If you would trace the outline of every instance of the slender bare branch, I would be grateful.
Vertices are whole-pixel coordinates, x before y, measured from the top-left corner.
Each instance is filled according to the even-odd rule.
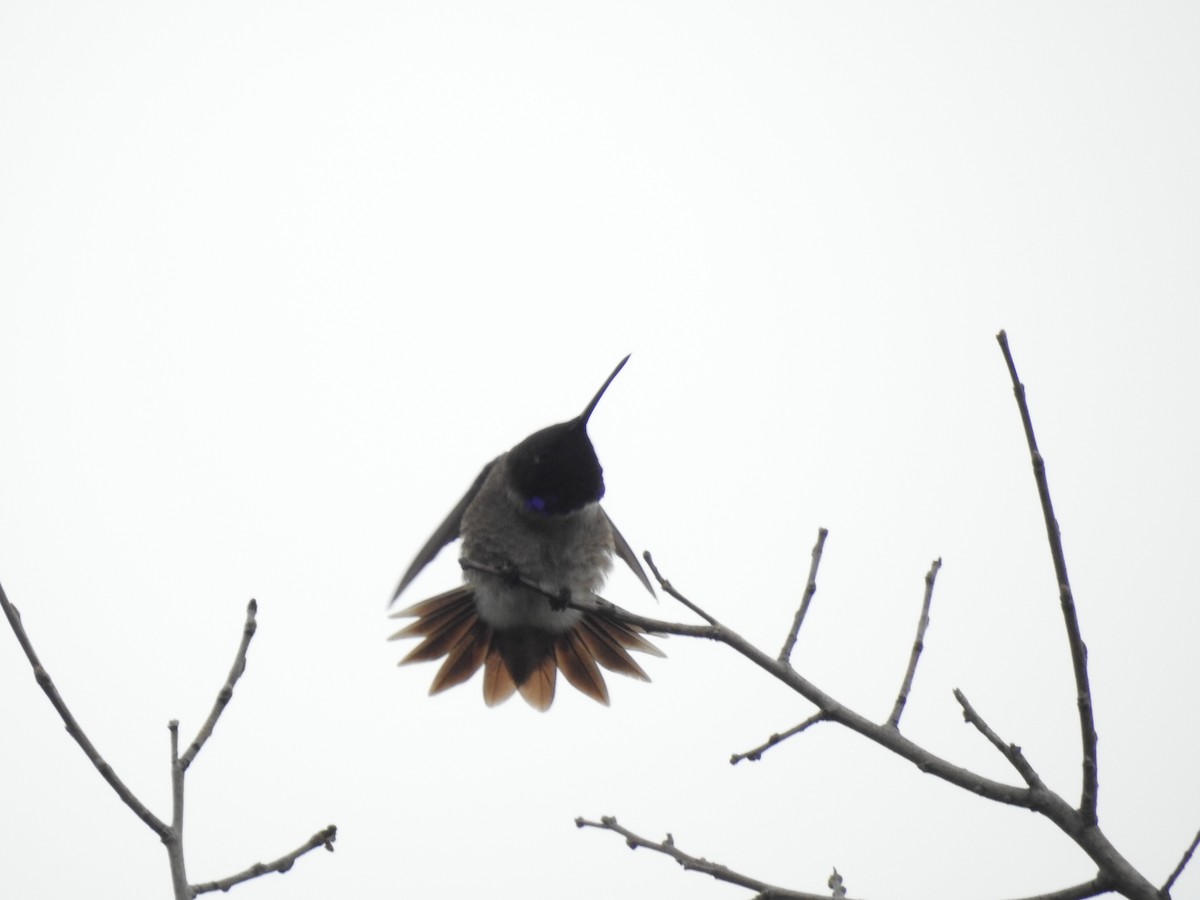
[[[622,836],[631,850],[643,847],[673,858],[685,869],[711,875],[714,879],[759,891],[754,900],[827,900],[830,895],[798,891],[769,884],[758,879],[736,872],[721,864],[692,856],[678,849],[670,832],[662,843],[651,841],[619,825],[615,817],[603,815],[599,822],[576,817],[575,823],[579,828],[590,827],[613,832]],[[1084,900],[1113,891],[1112,880],[1102,873],[1091,880],[1067,888],[1022,898],[1019,900]],[[846,897],[840,874],[835,869],[829,880],[829,887],[834,890],[833,896]]]
[[[734,765],[743,760],[758,761],[764,752],[787,739],[804,731],[813,725],[826,720],[824,712],[818,712],[798,725],[784,732],[772,734],[765,743],[744,753],[736,753],[731,756],[730,763]]]
[[[172,804],[172,821],[170,838],[163,840],[167,850],[174,892],[176,900],[192,900],[186,873],[186,864],[183,846],[184,801],[185,771],[180,763],[179,752],[178,720],[173,719],[169,722],[171,761]]]
[[[135,796],[103,758],[82,729],[60,695],[50,676],[40,662],[24,629],[19,612],[9,601],[0,585],[0,604],[16,637],[32,667],[36,681],[64,722],[67,732],[76,742],[99,772],[126,805],[161,839],[166,840],[170,834],[170,827],[151,812],[140,799]]]
[[[1032,789],[1040,790],[1044,789],[1044,785],[1037,773],[1025,758],[1020,747],[1014,744],[1005,743],[977,712],[969,702],[961,690],[955,689],[953,693],[963,710],[963,717],[986,737],[1013,766]]]
[[[1111,881],[1105,875],[1101,874],[1090,881],[1059,890],[1022,898],[1019,900],[1083,900],[1111,892],[1113,889]]]
[[[1044,464],[1036,445],[1023,387],[1018,378],[1003,331],[998,336],[1011,375],[1030,450],[1060,590],[1060,597],[1076,679],[1083,757],[1083,787],[1078,810],[1046,786],[1018,747],[1004,742],[977,713],[960,691],[954,691],[967,719],[1000,751],[1026,782],[1023,787],[998,782],[951,763],[903,736],[896,725],[904,705],[901,701],[887,724],[875,724],[843,705],[796,672],[784,659],[772,658],[687,599],[667,582],[647,554],[645,559],[665,592],[679,600],[708,623],[704,626],[665,622],[631,614],[598,598],[569,604],[581,609],[597,609],[625,623],[648,632],[700,637],[725,644],[816,705],[818,713],[797,730],[822,720],[840,724],[916,765],[921,770],[987,799],[1032,810],[1049,819],[1098,865],[1099,874],[1092,881],[1025,900],[1078,900],[1114,891],[1131,900],[1166,900],[1165,890],[1150,883],[1112,844],[1097,824],[1096,738],[1084,647],[1067,574],[1062,545],[1050,500]],[[631,846],[646,846],[673,857],[685,865],[694,859],[676,850],[672,840],[656,845],[617,826],[615,820],[606,818],[599,823],[577,820],[577,825],[604,828],[624,835]],[[926,604],[901,698],[907,695],[922,646],[932,587],[940,559],[928,574]],[[1199,834],[1167,886],[1177,877],[1200,842]],[[702,860],[705,870],[729,871]],[[777,896],[765,891],[761,896]],[[790,892],[778,896],[798,896]]]
[[[1080,811],[1088,825],[1093,825],[1097,822],[1098,783],[1097,738],[1087,665],[1087,650],[1082,637],[1067,571],[1060,530],[1051,502],[1044,460],[1038,448],[1025,395],[1025,387],[1019,379],[1005,333],[1002,329],[997,336],[1010,376],[1029,448],[1059,590],[1060,599],[1072,660],[1076,686],[1083,761],[1082,785]]]
[[[514,568],[504,568],[477,562],[465,557],[459,558],[459,564],[462,569],[477,571],[507,579],[520,584],[544,596],[549,600],[556,603],[562,602],[564,597],[561,593],[557,593],[546,588],[536,581],[524,575]],[[400,613],[391,613],[390,618],[397,618],[402,617]],[[567,597],[568,602],[572,599]]]
[[[870,739],[915,764],[920,770],[998,802],[1030,809],[1053,796],[1061,806],[1057,811],[1065,816],[1073,811],[1052,793],[1046,798],[1034,798],[1028,789],[995,781],[949,762],[910,740],[897,731],[865,718],[839,702],[802,676],[790,666],[765,653],[740,635],[714,619],[712,625],[693,625],[663,621],[636,615],[598,598],[586,603],[571,602],[571,607],[586,610],[597,610],[649,633],[669,634],[710,639],[727,645],[813,703],[828,721],[835,722]],[[681,596],[675,588],[670,589],[672,596]],[[663,584],[661,574],[655,569],[655,576]],[[690,601],[686,601],[690,608],[698,608]]]
[[[218,693],[210,714],[186,752],[178,761],[181,770],[186,771],[212,733],[216,723],[232,697],[234,686],[244,672],[248,647],[256,631],[256,601],[252,598],[247,605],[247,613],[241,641],[225,683]]]
[[[1198,831],[1186,852],[1161,889],[1161,893],[1165,897],[1169,896],[1170,890],[1189,862],[1200,843],[1200,831]]]
[[[647,632],[705,638],[725,644],[813,703],[828,721],[840,724],[916,765],[918,769],[987,799],[1039,812],[1055,824],[1083,850],[1126,896],[1135,900],[1162,900],[1157,891],[1117,850],[1098,827],[1084,821],[1080,813],[1053,791],[1045,787],[1016,786],[993,780],[952,763],[910,740],[897,730],[871,721],[838,702],[789,666],[768,655],[735,632],[706,614],[712,625],[692,625],[662,621],[634,615],[601,599],[571,604],[575,608],[602,611],[618,620]],[[663,584],[662,575],[652,566],[656,578]],[[672,587],[668,592],[679,599],[680,593]],[[692,601],[685,601],[689,608],[699,609]]]
[[[68,732],[119,796],[160,838],[167,849],[175,900],[192,900],[199,893],[214,890],[228,890],[231,886],[262,874],[287,871],[299,856],[322,844],[331,851],[336,835],[336,826],[329,826],[300,848],[272,863],[260,864],[229,878],[196,887],[188,886],[182,844],[184,809],[184,786],[186,769],[210,735],[216,722],[232,695],[233,686],[244,670],[246,651],[255,629],[256,603],[250,600],[242,641],[234,665],[207,721],[184,757],[179,756],[178,720],[169,721],[172,791],[172,822],[169,826],[153,815],[116,775],[78,725],[37,656],[24,629],[19,612],[10,602],[0,585],[0,605],[32,667],[37,681],[64,722]]]
[[[579,828],[590,827],[614,832],[623,836],[631,849],[646,848],[673,858],[683,869],[707,874],[720,881],[755,890],[763,900],[828,900],[827,895],[800,892],[776,886],[737,872],[721,864],[687,854],[676,847],[672,835],[668,833],[664,842],[655,842],[642,837],[619,825],[614,816],[602,816],[599,822],[576,818],[575,823]]]
[[[671,583],[663,577],[654,562],[650,552],[646,551],[643,556],[654,576],[664,591],[711,625],[718,626],[716,619],[703,610],[675,589]]]
[[[911,688],[919,658],[924,648],[924,637],[930,621],[929,614],[934,584],[937,574],[943,562],[940,557],[934,561],[925,577],[925,590],[921,614],[907,670],[891,714],[887,723],[888,727],[897,728]]]
[[[193,896],[212,891],[227,891],[237,884],[274,872],[283,873],[288,872],[299,857],[323,845],[328,851],[333,852],[333,843],[336,839],[337,831],[336,826],[331,825],[315,834],[300,847],[270,863],[256,863],[240,873],[214,881],[191,886]]]
[[[782,662],[790,664],[790,657],[795,645],[801,625],[805,617],[816,589],[816,575],[821,559],[824,545],[828,532],[828,528],[820,527],[818,533],[818,538],[811,552],[811,562],[805,589],[800,606],[797,610],[792,624],[778,658]]]

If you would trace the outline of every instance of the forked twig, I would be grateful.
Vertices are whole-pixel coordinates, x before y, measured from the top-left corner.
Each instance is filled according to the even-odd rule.
[[[816,575],[821,560],[824,544],[829,531],[826,527],[820,527],[818,533],[818,538],[811,552],[811,562],[805,589],[800,606],[797,610],[792,624],[778,658],[781,662],[790,663],[790,657],[796,643],[799,631],[816,590]]]
[[[997,336],[1011,379],[1030,453],[1056,576],[1075,678],[1083,760],[1083,782],[1079,809],[1088,825],[1094,825],[1097,820],[1098,784],[1097,741],[1087,664],[1087,651],[1082,637],[1068,576],[1060,530],[1051,502],[1044,460],[1038,448],[1025,395],[1025,387],[1019,379],[1009,347],[1005,331],[1001,330]]]
[[[244,670],[247,648],[256,628],[256,603],[252,599],[248,605],[246,624],[234,664],[208,718],[189,749],[183,756],[179,755],[178,719],[169,721],[171,763],[172,803],[171,825],[167,825],[147,808],[116,775],[112,768],[101,756],[72,715],[37,656],[24,629],[19,612],[10,602],[0,585],[0,604],[16,637],[32,667],[37,681],[64,722],[69,733],[118,795],[155,833],[166,846],[175,900],[192,900],[197,894],[213,890],[227,890],[234,885],[263,874],[287,871],[299,856],[322,844],[331,851],[337,828],[332,825],[316,835],[300,848],[272,863],[255,865],[236,875],[195,887],[188,884],[182,844],[184,813],[184,787],[186,770],[210,735],[223,710],[231,698],[234,685]]]
[[[837,701],[791,667],[764,652],[739,634],[706,614],[713,625],[694,625],[657,620],[633,614],[605,601],[596,601],[591,603],[571,603],[572,607],[587,610],[599,609],[627,624],[635,626],[646,632],[706,638],[725,644],[795,691],[816,706],[826,720],[843,725],[912,762],[922,771],[999,802],[1029,808],[1034,804],[1027,789],[992,780],[949,762],[912,741],[896,730],[870,720]],[[697,605],[684,598],[689,608],[698,609]],[[669,592],[672,596],[683,597],[675,588]],[[664,582],[658,570],[654,569],[655,577]],[[1061,812],[1071,812],[1064,802]]]
[[[937,574],[943,562],[940,557],[934,561],[925,577],[925,590],[921,614],[907,670],[891,714],[887,722],[888,727],[897,728],[913,682],[918,661],[924,647],[924,637],[930,621],[929,615],[934,584]]]

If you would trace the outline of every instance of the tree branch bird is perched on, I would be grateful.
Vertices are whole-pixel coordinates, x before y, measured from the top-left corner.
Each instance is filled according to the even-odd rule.
[[[576,689],[607,705],[608,691],[598,666],[643,680],[650,680],[628,650],[664,655],[635,629],[601,612],[567,608],[570,598],[592,598],[604,582],[614,551],[653,594],[650,583],[635,554],[598,503],[605,493],[602,469],[586,431],[588,420],[604,393],[628,359],[623,358],[579,417],[538,431],[486,465],[468,491],[426,543],[399,583],[393,602],[445,545],[462,536],[462,560],[494,570],[488,573],[465,565],[465,584],[393,614],[417,619],[392,637],[422,636],[423,640],[401,663],[446,658],[431,685],[431,695],[468,680],[480,667],[484,668],[483,694],[489,707],[504,701],[517,691],[535,708],[546,711],[553,701],[558,669]],[[541,592],[521,582],[536,582]]]

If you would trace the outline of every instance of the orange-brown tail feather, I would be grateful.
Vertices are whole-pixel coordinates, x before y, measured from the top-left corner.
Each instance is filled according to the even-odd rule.
[[[555,661],[569,682],[584,694],[605,705],[609,705],[609,698],[605,682],[597,666],[597,660],[587,643],[579,634],[583,629],[578,626],[562,634],[555,643]]]
[[[469,680],[484,662],[491,640],[491,628],[483,624],[481,631],[467,634],[450,652],[434,679],[430,689],[431,695]]]
[[[574,687],[600,703],[609,704],[608,690],[600,667],[648,682],[648,676],[628,652],[634,650],[662,656],[662,652],[639,634],[636,629],[598,613],[585,613],[573,627],[558,634],[531,629],[495,630],[479,617],[472,586],[465,585],[406,608],[393,617],[416,616],[416,620],[391,637],[421,637],[423,641],[402,660],[401,664],[446,657],[431,685],[431,695],[468,680],[483,666],[483,700],[491,707],[503,702],[517,692],[533,707],[545,711],[553,703],[558,669]]]
[[[498,649],[494,645],[490,648],[485,664],[483,690],[485,703],[490,707],[497,705],[507,700],[516,691],[517,686],[507,665],[501,656]]]
[[[455,649],[480,623],[473,609],[462,611],[452,617],[444,617],[438,628],[425,636],[421,643],[404,658],[403,662],[428,661],[440,658]]]
[[[553,702],[555,691],[557,667],[552,653],[543,658],[539,664],[522,683],[518,684],[518,689],[525,700],[532,706],[540,711],[547,711]]]

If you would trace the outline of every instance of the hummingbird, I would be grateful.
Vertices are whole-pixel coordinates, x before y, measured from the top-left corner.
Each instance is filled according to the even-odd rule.
[[[418,553],[397,586],[392,604],[444,546],[460,537],[465,583],[391,615],[417,619],[392,636],[424,638],[400,663],[445,659],[431,684],[431,695],[469,680],[482,665],[484,703],[494,707],[518,691],[530,705],[544,712],[553,702],[558,669],[580,691],[606,706],[610,699],[600,667],[648,682],[649,678],[628,651],[665,655],[636,629],[599,610],[586,611],[566,606],[571,598],[592,598],[604,583],[615,552],[653,596],[653,588],[635,553],[599,504],[605,493],[603,471],[585,427],[602,396],[629,359],[628,355],[618,364],[579,416],[535,432],[485,465],[477,478]],[[471,568],[471,562],[492,571]],[[536,583],[540,591],[522,582]]]

